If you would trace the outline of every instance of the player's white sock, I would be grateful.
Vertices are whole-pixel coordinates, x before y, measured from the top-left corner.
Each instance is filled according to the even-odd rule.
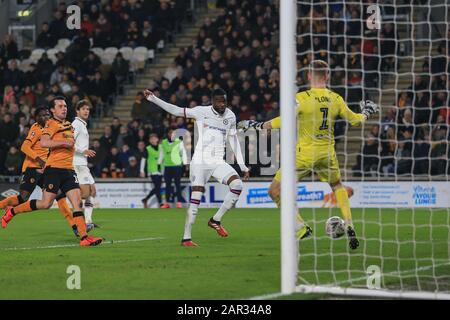
[[[92,223],[93,203],[94,197],[88,197],[84,202],[84,211],[86,225]]]
[[[183,239],[191,239],[192,226],[194,223],[198,212],[198,208],[200,204],[202,195],[202,192],[197,191],[193,191],[191,194],[190,204],[187,213],[185,225],[185,229]]]
[[[240,195],[242,191],[243,185],[241,179],[237,179],[232,181],[229,185],[230,189],[226,196],[225,197],[224,201],[221,206],[217,212],[213,217],[213,220],[217,221],[221,221],[222,218],[225,213],[229,210],[234,207],[239,198]]]

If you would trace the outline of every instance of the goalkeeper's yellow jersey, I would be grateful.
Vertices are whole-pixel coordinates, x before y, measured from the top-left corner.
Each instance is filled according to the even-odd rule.
[[[337,117],[345,119],[352,125],[358,125],[366,120],[364,115],[355,113],[350,110],[340,95],[326,88],[313,88],[296,94],[296,100],[298,104],[297,111],[297,123],[298,137],[297,144],[300,148],[321,147],[334,147],[334,124]],[[280,128],[281,122],[280,116],[271,120],[272,128]]]

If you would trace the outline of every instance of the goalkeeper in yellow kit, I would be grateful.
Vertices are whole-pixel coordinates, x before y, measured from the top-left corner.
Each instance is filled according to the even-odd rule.
[[[310,89],[296,94],[297,107],[298,137],[296,152],[296,168],[299,181],[314,170],[322,182],[328,182],[335,194],[336,199],[346,224],[346,228],[350,249],[356,249],[359,245],[352,222],[351,213],[347,191],[341,182],[340,169],[335,151],[334,128],[335,118],[340,117],[345,119],[352,125],[359,125],[379,110],[378,106],[370,100],[360,102],[361,110],[359,114],[352,112],[339,94],[327,89],[326,85],[329,79],[329,68],[327,63],[321,60],[316,60],[311,62],[308,74]],[[247,121],[239,122],[237,128],[245,131],[251,128],[258,130],[280,128],[282,120],[278,117],[265,122]],[[281,171],[278,170],[269,188],[269,195],[280,208]],[[297,238],[302,239],[312,235],[312,230],[298,214]]]

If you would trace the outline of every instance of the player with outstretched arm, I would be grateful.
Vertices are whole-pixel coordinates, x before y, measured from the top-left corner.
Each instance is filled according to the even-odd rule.
[[[229,210],[235,206],[243,187],[243,183],[236,171],[224,160],[226,143],[228,139],[241,170],[244,174],[244,180],[249,178],[249,169],[245,166],[236,130],[236,116],[227,106],[227,99],[226,92],[222,89],[215,89],[212,94],[212,106],[199,106],[192,108],[182,108],[165,102],[157,97],[149,90],[144,91],[145,97],[169,113],[176,116],[195,119],[199,135],[192,160],[190,164],[190,178],[192,189],[190,203],[187,214],[184,233],[182,241],[182,246],[198,246],[192,240],[191,231],[197,215],[202,196],[205,191],[205,185],[212,175],[220,183],[228,185],[229,190],[221,206],[214,216],[209,219],[208,226],[214,229],[221,237],[227,237],[228,233],[221,224],[222,217]]]

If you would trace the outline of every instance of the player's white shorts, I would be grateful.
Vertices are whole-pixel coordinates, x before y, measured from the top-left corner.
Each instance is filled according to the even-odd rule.
[[[90,185],[95,184],[94,178],[92,176],[90,171],[88,167],[83,165],[78,165],[80,166],[74,166],[74,169],[76,173],[78,180],[79,184],[82,185]]]
[[[212,175],[219,183],[226,184],[229,178],[234,175],[238,175],[234,168],[227,163],[213,164],[196,164],[191,161],[190,168],[190,180],[192,186],[204,186]]]

